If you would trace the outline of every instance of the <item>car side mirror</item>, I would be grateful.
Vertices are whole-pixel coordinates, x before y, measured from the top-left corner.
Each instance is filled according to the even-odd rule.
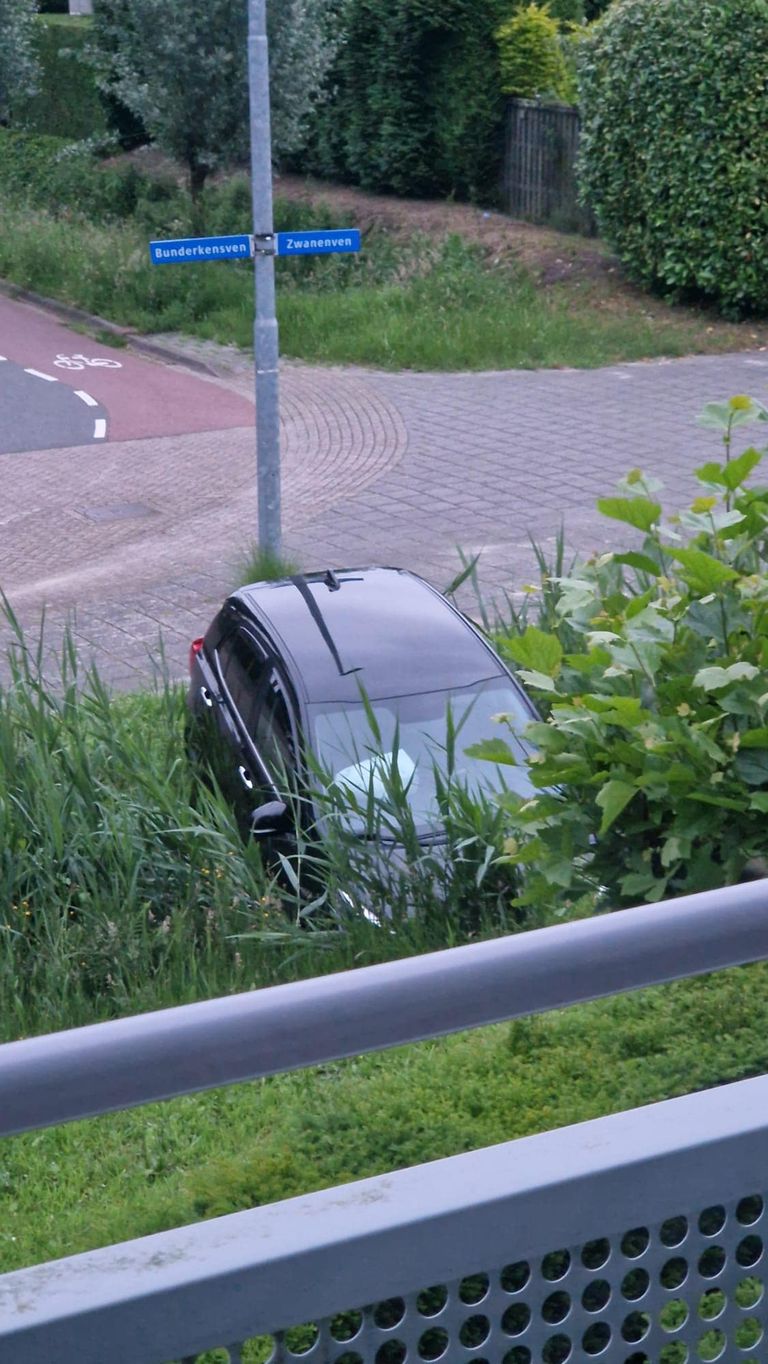
[[[289,811],[284,801],[276,800],[262,804],[251,812],[251,833],[257,837],[284,832],[290,821]]]

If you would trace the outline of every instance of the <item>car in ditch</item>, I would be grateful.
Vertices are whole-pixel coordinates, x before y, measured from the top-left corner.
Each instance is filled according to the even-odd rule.
[[[523,731],[538,714],[532,702],[483,633],[437,590],[409,570],[373,567],[356,570],[318,572],[244,586],[227,598],[205,635],[191,644],[188,737],[190,751],[212,776],[235,810],[241,831],[290,851],[299,817],[322,838],[323,816],[318,813],[318,790],[332,788],[364,806],[383,797],[394,765],[420,841],[432,844],[442,836],[436,788],[448,766],[446,732],[456,731],[449,777],[471,791],[511,790],[524,798],[534,793],[525,761],[531,752]],[[493,718],[501,713],[511,718],[503,736],[518,762],[502,766],[467,755],[472,745],[499,732]]]

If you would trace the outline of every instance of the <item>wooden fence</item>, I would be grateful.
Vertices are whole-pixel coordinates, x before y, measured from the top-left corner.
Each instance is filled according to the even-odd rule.
[[[576,169],[580,124],[579,111],[572,107],[542,103],[533,99],[513,98],[507,102],[503,188],[504,209],[513,217],[548,225],[563,230],[593,234],[596,227],[591,212],[578,203]]]

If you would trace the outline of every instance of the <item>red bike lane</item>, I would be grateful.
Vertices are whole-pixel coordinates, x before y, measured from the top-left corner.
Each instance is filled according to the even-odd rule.
[[[0,296],[0,355],[40,378],[58,382],[73,388],[84,403],[91,401],[107,411],[106,431],[97,430],[97,435],[115,441],[247,427],[254,424],[254,407],[248,400],[217,383],[183,370],[136,356],[129,351],[106,346],[70,329],[56,318],[31,305]]]

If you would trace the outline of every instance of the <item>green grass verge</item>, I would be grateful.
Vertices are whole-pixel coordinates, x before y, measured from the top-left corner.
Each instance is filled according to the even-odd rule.
[[[420,240],[397,249],[386,236],[368,234],[360,260],[279,261],[278,311],[283,355],[326,363],[357,363],[393,369],[452,370],[573,366],[583,368],[662,355],[684,355],[697,348],[698,327],[686,322],[657,329],[651,321],[586,306],[577,311],[567,297],[538,289],[520,267],[489,264],[479,250],[452,236],[438,246]],[[188,230],[186,222],[161,230],[150,213],[146,228],[133,221],[96,225],[69,211],[66,224],[43,210],[5,205],[0,211],[0,275],[14,283],[144,331],[180,331],[248,348],[252,339],[252,273],[250,267],[219,263],[184,268],[150,266],[146,244],[152,235],[178,235]]]
[[[764,1071],[768,1062],[768,967],[762,964],[395,1051],[8,1140],[0,1146],[0,1271],[394,1169],[652,1102]],[[601,1234],[598,1210],[591,1234]]]

